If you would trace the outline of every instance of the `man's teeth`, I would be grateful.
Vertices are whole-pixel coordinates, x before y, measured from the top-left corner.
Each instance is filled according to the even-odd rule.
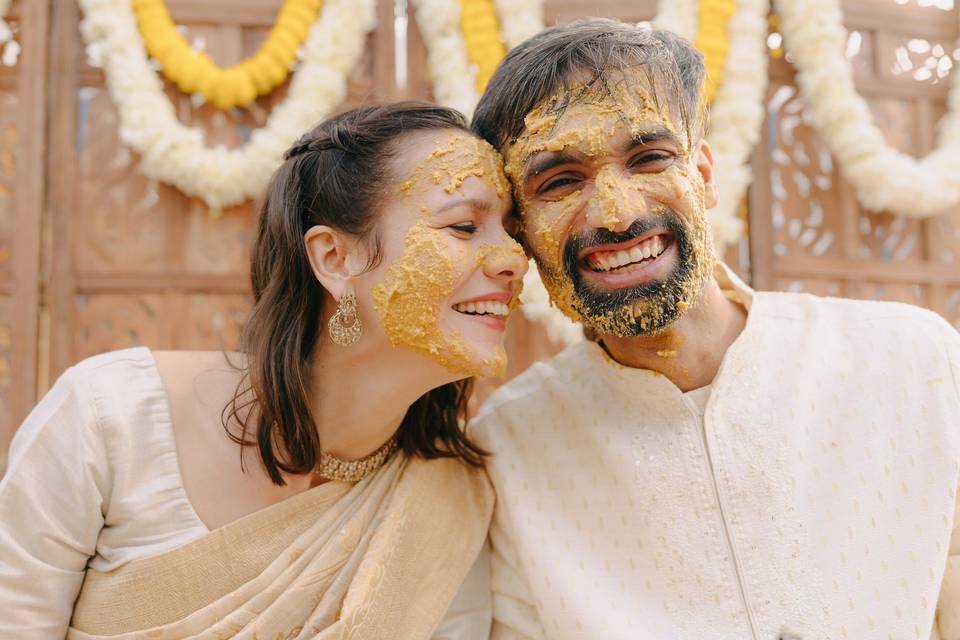
[[[458,311],[464,313],[480,315],[489,315],[505,317],[509,314],[509,310],[508,305],[495,301],[481,301],[477,302],[459,303],[454,305],[453,308]]]
[[[661,236],[655,236],[640,244],[624,250],[607,252],[597,252],[589,255],[587,261],[594,270],[608,271],[639,262],[643,260],[659,256],[665,249]]]

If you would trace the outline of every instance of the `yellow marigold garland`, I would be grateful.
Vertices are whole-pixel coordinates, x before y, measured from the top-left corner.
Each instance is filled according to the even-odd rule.
[[[296,57],[318,15],[323,0],[285,0],[265,41],[254,55],[238,64],[223,68],[216,65],[207,54],[195,51],[177,29],[162,0],[133,0],[132,4],[138,27],[148,54],[160,64],[163,74],[184,93],[198,93],[219,109],[247,106],[259,96],[269,93],[286,80],[296,61]]]
[[[718,86],[722,81],[723,72],[730,47],[728,32],[728,26],[730,19],[736,11],[736,0],[700,0],[698,12],[698,32],[694,43],[697,49],[704,55],[707,74],[705,89],[705,97],[708,104],[712,102]]]
[[[482,93],[487,83],[506,53],[506,47],[501,37],[498,17],[492,0],[460,0],[460,20],[468,61],[477,67],[476,84],[478,92]]]

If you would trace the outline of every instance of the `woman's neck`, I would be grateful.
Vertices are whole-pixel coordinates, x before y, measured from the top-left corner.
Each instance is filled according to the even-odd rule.
[[[330,344],[323,335],[313,358],[310,404],[323,451],[344,460],[355,460],[374,452],[391,437],[399,426],[409,406],[428,391],[450,381],[452,376],[437,365],[407,350],[387,348],[383,349],[364,348],[361,344],[343,347]]]

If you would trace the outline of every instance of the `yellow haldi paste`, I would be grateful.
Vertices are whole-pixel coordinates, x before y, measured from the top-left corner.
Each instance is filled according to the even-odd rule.
[[[506,355],[501,345],[496,347],[491,358],[482,359],[457,330],[445,332],[440,323],[441,314],[451,306],[450,297],[471,268],[481,268],[490,261],[502,261],[509,256],[523,253],[522,247],[505,234],[503,243],[481,245],[473,259],[465,252],[472,251],[468,244],[454,249],[449,243],[448,232],[428,224],[433,214],[426,206],[420,206],[420,220],[407,231],[403,255],[387,268],[385,279],[372,288],[374,304],[390,343],[396,347],[405,347],[433,358],[452,372],[468,376],[486,373],[501,375],[506,369]],[[501,197],[510,192],[500,157],[489,144],[472,136],[456,134],[437,146],[399,187],[404,197],[418,197],[439,186],[448,194],[460,193],[465,180],[471,177],[480,178]],[[515,294],[511,309],[519,298]]]

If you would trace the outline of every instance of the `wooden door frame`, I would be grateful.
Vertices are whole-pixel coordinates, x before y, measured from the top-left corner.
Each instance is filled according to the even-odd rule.
[[[46,122],[48,109],[47,92],[50,10],[54,0],[23,0],[17,5],[20,29],[21,54],[17,66],[17,89],[18,111],[16,119],[17,137],[15,186],[13,199],[14,233],[11,260],[12,279],[8,292],[12,301],[12,333],[11,358],[13,362],[10,416],[14,426],[24,418],[35,402],[37,387],[39,318],[41,281],[41,245],[45,196]]]

